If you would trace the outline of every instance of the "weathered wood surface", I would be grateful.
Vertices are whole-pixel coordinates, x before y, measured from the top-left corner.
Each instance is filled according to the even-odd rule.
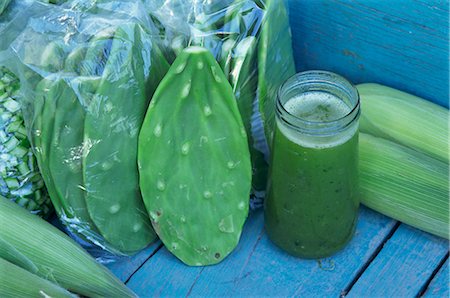
[[[437,274],[431,281],[431,282],[425,292],[424,296],[427,297],[450,297],[450,293],[449,288],[450,278],[449,273],[450,271],[448,255],[447,253],[447,258],[445,262]]]
[[[402,224],[389,240],[387,241],[382,249],[370,265],[364,272],[351,289],[349,293],[349,297],[361,297],[368,293],[373,296],[380,297],[407,297],[421,292],[426,285],[429,278],[445,258],[448,252],[448,241],[417,230],[408,226]]]
[[[387,85],[422,97],[448,107],[449,101],[449,0],[440,1],[414,0],[290,0],[290,15],[297,70],[321,69],[333,71],[342,74],[355,83],[375,82]]]
[[[354,238],[346,249],[333,257],[321,260],[301,260],[287,254],[273,245],[266,236],[263,227],[263,214],[261,210],[251,215],[245,227],[242,238],[236,250],[221,263],[215,266],[199,267],[187,267],[174,257],[164,247],[160,250],[142,266],[140,270],[132,276],[127,285],[141,297],[156,296],[236,296],[286,296],[299,295],[320,296],[326,294],[340,294],[353,280],[390,233],[396,222],[363,207],[357,229]]]

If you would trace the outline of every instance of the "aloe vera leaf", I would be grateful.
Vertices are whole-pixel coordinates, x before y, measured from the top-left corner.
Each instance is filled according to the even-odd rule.
[[[230,85],[214,58],[207,49],[199,47],[191,47],[184,50],[177,58],[156,91],[151,102],[140,133],[138,158],[141,192],[153,226],[158,235],[171,252],[186,264],[197,266],[219,263],[237,246],[248,211],[249,197],[251,185],[251,166],[245,129]]]
[[[85,120],[84,142],[89,145],[85,150],[83,165],[84,184],[87,192],[86,201],[89,213],[93,221],[108,242],[122,252],[130,253],[140,250],[156,239],[145,210],[139,190],[137,163],[137,151],[138,135],[148,103],[158,83],[168,69],[164,69],[164,56],[154,47],[144,47],[143,44],[151,44],[151,40],[138,25],[128,23],[120,26],[116,31],[110,54],[98,89],[89,106]],[[152,56],[147,58],[148,50]]]
[[[1,258],[0,259],[0,278],[2,282],[0,284],[0,296],[4,298],[29,297],[31,298],[36,297],[36,298],[47,297],[77,297],[66,290],[55,284],[23,269]]]
[[[258,88],[259,108],[262,118],[267,141],[271,147],[275,119],[275,106],[278,89],[288,78],[295,74],[295,65],[293,56],[291,36],[287,11],[283,1],[275,0],[267,0],[265,3],[266,14],[263,20],[258,48]]]

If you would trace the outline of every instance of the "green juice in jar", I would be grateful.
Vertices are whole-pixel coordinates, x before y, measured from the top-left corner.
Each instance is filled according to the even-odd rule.
[[[359,102],[356,90],[342,78],[329,72],[309,72],[298,74],[306,77],[306,83],[294,76],[293,87],[287,83],[281,88],[277,104],[277,113],[276,126],[273,139],[271,167],[269,173],[268,192],[265,204],[265,226],[270,239],[277,245],[291,254],[305,258],[319,258],[329,256],[341,249],[350,241],[355,229],[359,205],[358,192],[358,132]],[[339,82],[343,87],[336,87]],[[333,82],[326,84],[327,79]]]

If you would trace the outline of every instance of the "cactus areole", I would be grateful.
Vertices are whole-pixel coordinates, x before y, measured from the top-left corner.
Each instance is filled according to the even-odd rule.
[[[202,47],[191,47],[184,50],[177,58],[154,94],[140,132],[138,156],[141,192],[154,229],[169,251],[185,263],[194,266],[210,265],[220,262],[237,246],[248,211],[249,197],[251,185],[251,165],[246,133],[231,86],[211,53]]]

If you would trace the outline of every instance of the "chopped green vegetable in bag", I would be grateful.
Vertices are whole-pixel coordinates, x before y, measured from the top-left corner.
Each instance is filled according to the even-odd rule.
[[[34,154],[31,149],[31,146],[27,139],[27,133],[24,123],[21,109],[21,105],[17,97],[20,83],[18,79],[9,71],[4,67],[0,67],[0,172],[0,194],[17,203],[28,210],[45,218],[51,213],[53,209],[43,181],[38,169]]]

